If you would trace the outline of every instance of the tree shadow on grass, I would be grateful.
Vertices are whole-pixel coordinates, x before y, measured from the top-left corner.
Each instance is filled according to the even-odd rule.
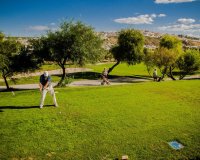
[[[70,77],[74,79],[84,79],[93,80],[100,79],[101,77],[101,73],[96,72],[92,72],[88,71],[90,72],[83,72],[69,73],[68,72],[67,77]],[[145,75],[141,75],[125,76],[113,75],[109,75],[108,78],[111,79],[125,77],[129,78],[142,79],[152,80],[152,77]],[[61,77],[63,75],[59,74],[55,76]]]
[[[134,80],[134,81],[126,79],[122,79],[112,80],[110,78],[111,85],[113,84],[111,83],[116,83],[121,84],[119,83],[123,84],[125,83],[128,84],[140,83],[144,83],[146,81],[138,80]]]
[[[131,76],[127,76],[127,77],[139,79],[152,80],[152,77],[151,76],[143,75],[135,75]]]
[[[2,109],[28,109],[39,108],[39,106],[0,106],[0,112],[3,112]],[[42,107],[50,107],[55,105],[45,105]]]
[[[178,76],[182,73],[183,73],[185,72],[178,71],[174,71],[172,72],[174,76]],[[186,74],[189,76],[196,75],[200,74],[200,71],[197,71],[192,73]]]
[[[18,91],[31,90],[36,90],[34,89],[30,88],[32,89],[26,88],[23,89],[19,88],[21,89],[17,88],[12,88],[8,89],[0,89],[0,92],[7,92]]]
[[[66,76],[74,79],[87,79],[92,80],[97,79],[101,77],[101,74],[97,72],[78,72],[74,73],[67,73]],[[62,74],[58,74],[55,76],[62,77]]]

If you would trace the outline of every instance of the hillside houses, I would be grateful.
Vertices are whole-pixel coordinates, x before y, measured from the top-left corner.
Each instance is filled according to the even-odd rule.
[[[144,47],[152,50],[156,49],[159,44],[159,42],[160,38],[165,34],[163,33],[159,33],[145,30],[141,30],[141,31],[145,37],[145,45]],[[97,34],[101,36],[101,37],[104,41],[104,46],[103,46],[106,50],[110,50],[113,46],[117,44],[118,32],[97,32]],[[182,35],[178,35],[178,37],[182,40],[183,44],[183,47],[186,48],[196,49],[200,49],[200,40],[199,38],[195,38]],[[29,44],[29,39],[31,39],[31,37],[18,37],[13,37],[13,39],[15,39],[19,42],[26,46]],[[39,37],[32,37],[33,38],[35,39]],[[11,37],[6,37],[9,38]]]

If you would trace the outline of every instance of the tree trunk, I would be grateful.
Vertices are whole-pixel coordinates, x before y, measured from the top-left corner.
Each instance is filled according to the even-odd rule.
[[[165,76],[164,72],[160,78],[160,80],[163,80]]]
[[[62,73],[62,78],[60,79],[64,80],[66,75],[65,67],[62,68],[63,75]]]
[[[10,88],[7,80],[5,75],[3,74],[2,76],[6,85],[8,91],[9,89],[10,91]]]
[[[189,73],[187,72],[188,73],[184,73],[179,76],[179,80],[181,80]]]
[[[61,79],[58,84],[58,86],[62,86],[62,84],[65,79],[66,75],[65,66],[62,66],[62,75]]]
[[[108,69],[108,75],[118,64],[119,66],[120,61],[117,61],[117,63],[115,63],[112,67]]]
[[[160,80],[163,80],[167,71],[167,67],[166,66],[162,72],[161,71],[162,75],[160,78]]]
[[[172,67],[170,65],[169,71],[170,69],[169,75],[168,75],[172,80],[176,80],[173,75],[172,71]]]
[[[185,76],[186,75],[180,75],[179,80],[182,80]]]

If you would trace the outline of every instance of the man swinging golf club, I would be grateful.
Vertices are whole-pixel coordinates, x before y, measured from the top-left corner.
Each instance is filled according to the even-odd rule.
[[[39,85],[41,93],[41,97],[40,106],[41,110],[43,108],[44,102],[46,95],[47,91],[48,93],[48,90],[53,98],[54,103],[55,107],[59,107],[58,106],[56,99],[55,93],[53,87],[51,83],[51,78],[48,73],[48,71],[45,71],[44,74],[43,73],[40,77],[40,81]]]

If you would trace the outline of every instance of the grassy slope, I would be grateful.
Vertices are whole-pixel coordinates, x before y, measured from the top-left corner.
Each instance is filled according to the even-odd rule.
[[[159,159],[184,159],[200,157],[200,112],[199,108],[200,104],[199,94],[200,84],[198,80],[194,81],[190,81],[184,81],[156,83],[151,82],[145,83],[140,83],[124,86],[92,87],[57,89],[57,98],[60,106],[59,108],[47,107],[41,110],[33,106],[38,105],[39,95],[38,91],[24,91],[16,92],[15,97],[10,93],[0,93],[0,137],[1,141],[0,146],[0,159],[18,158],[49,159],[75,159],[79,160],[86,159],[92,159],[96,160],[107,159],[114,159],[126,153],[131,160],[135,159],[142,160],[146,159],[150,160]],[[184,144],[185,148],[179,151],[174,151],[168,146],[167,142],[176,139]],[[46,104],[52,104],[49,95],[46,100]]]

